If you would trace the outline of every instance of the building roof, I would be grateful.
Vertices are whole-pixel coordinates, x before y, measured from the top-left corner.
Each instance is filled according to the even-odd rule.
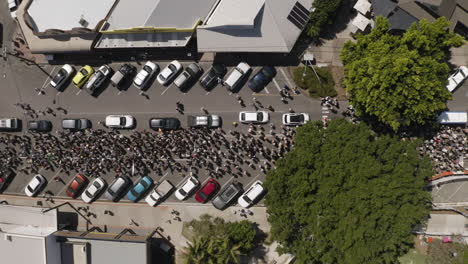
[[[210,28],[221,27],[245,27],[254,28],[254,21],[264,4],[266,0],[222,0],[212,14],[209,19],[206,23]]]
[[[390,28],[396,30],[406,30],[410,27],[412,23],[417,22],[418,20],[403,10],[402,9],[398,9],[389,17],[388,17],[390,25],[391,25]]]
[[[392,11],[394,11],[397,5],[398,4],[390,0],[372,0],[372,4],[373,12],[376,16],[382,15],[381,16],[387,17]]]
[[[228,25],[226,20],[222,23],[216,22],[223,19],[218,19],[216,14],[224,14],[229,12],[227,8],[232,6],[231,0],[222,0],[205,24],[197,28],[198,51],[203,52],[290,52],[309,18],[309,10],[311,9],[312,1],[304,0],[284,0],[240,1],[244,5],[236,7],[240,10],[253,10],[248,12],[243,12],[235,11],[238,17],[242,21],[249,21],[255,15],[253,26],[237,25],[239,23]],[[216,18],[213,23],[211,18]],[[246,18],[240,18],[244,16],[245,14]],[[226,4],[221,4],[226,1]]]
[[[91,29],[93,29],[97,26],[98,22],[104,19],[114,4],[116,0],[101,0],[97,1],[93,0],[67,1],[61,0],[33,0],[27,11],[34,22],[35,31],[39,32],[43,32],[48,29],[53,29],[68,30],[81,27]]]
[[[18,206],[0,205],[0,247],[2,254],[2,263],[23,263],[46,264],[57,256],[48,256],[46,252],[48,252],[45,240],[47,237],[57,230],[57,210],[52,210],[43,214],[42,208],[26,207]]]
[[[115,7],[107,20],[108,26],[106,30],[110,31],[115,30],[128,29],[142,27],[173,28],[192,28],[199,20],[203,20],[217,0],[139,0],[136,2],[133,0],[120,0]]]

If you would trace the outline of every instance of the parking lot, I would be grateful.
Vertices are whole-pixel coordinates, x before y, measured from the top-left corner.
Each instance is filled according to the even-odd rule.
[[[232,122],[238,122],[239,111],[255,110],[252,104],[255,97],[264,107],[271,105],[275,111],[260,109],[270,112],[270,122],[275,124],[277,133],[281,137],[281,115],[290,111],[303,112],[310,114],[311,120],[319,120],[325,115],[329,117],[334,116],[330,111],[321,107],[319,100],[312,99],[303,93],[295,94],[285,103],[281,101],[280,92],[284,85],[295,87],[287,67],[277,67],[277,74],[273,81],[259,93],[254,93],[244,84],[238,93],[245,103],[245,107],[240,106],[236,98],[236,94],[232,94],[224,87],[219,85],[210,91],[206,91],[197,83],[184,94],[174,85],[163,86],[153,80],[145,92],[145,96],[140,94],[140,90],[130,85],[127,90],[120,90],[108,84],[98,96],[94,97],[70,84],[62,92],[58,92],[53,88],[49,86],[50,79],[45,73],[53,76],[61,67],[48,65],[40,68],[35,66],[25,67],[18,62],[9,61],[11,67],[3,68],[7,82],[3,82],[0,110],[3,117],[16,117],[22,119],[24,125],[31,119],[14,103],[27,103],[37,111],[45,111],[46,107],[54,109],[61,107],[67,111],[56,111],[52,114],[40,115],[38,119],[50,120],[53,124],[53,135],[62,130],[60,121],[64,118],[86,118],[91,120],[94,129],[108,129],[98,123],[104,120],[106,115],[115,114],[126,114],[134,116],[137,122],[135,130],[142,131],[150,131],[148,120],[153,117],[176,117],[181,121],[182,127],[187,128],[186,116],[191,115],[202,114],[202,107],[211,114],[220,115],[223,121],[223,129],[230,138],[229,131],[238,131],[242,133],[247,133],[248,125],[233,126]],[[41,169],[40,173],[48,179],[48,185],[42,193],[48,191],[59,197],[65,197],[66,187],[73,177],[74,171],[68,175],[62,171],[52,171]],[[255,180],[264,180],[265,174],[260,171],[258,166],[252,168],[243,163],[242,169],[246,171],[245,175],[238,177],[229,172],[218,180],[222,188],[234,181],[240,182],[246,190]],[[152,171],[149,175],[156,183],[167,179],[177,187],[192,173],[166,170],[161,174]],[[23,195],[24,188],[33,175],[26,175],[19,173],[4,193]],[[206,169],[201,169],[195,175],[203,185],[209,178]],[[176,112],[176,102],[181,102],[184,106],[184,114]],[[111,172],[102,177],[109,183],[113,181],[115,173]],[[200,63],[201,67],[206,71],[212,63]],[[60,176],[66,183],[53,181],[54,176]],[[253,67],[249,77],[256,73],[261,67]],[[114,71],[120,69],[120,64],[110,64]],[[121,134],[128,135],[132,134],[132,130],[121,130]],[[139,70],[145,62],[133,63]],[[187,159],[181,159],[176,161],[185,166]],[[158,62],[160,68],[164,68],[168,62]],[[167,201],[178,201],[172,194]],[[270,129],[269,124],[264,124],[265,132]],[[141,175],[136,175],[132,179],[135,183]],[[28,133],[23,125],[22,135]],[[45,94],[38,93],[37,89],[43,89]],[[195,202],[192,196],[186,203]],[[184,67],[192,62],[182,62]],[[274,148],[271,144],[265,144],[269,148]],[[77,71],[80,65],[73,65]],[[93,65],[96,70],[99,65]]]

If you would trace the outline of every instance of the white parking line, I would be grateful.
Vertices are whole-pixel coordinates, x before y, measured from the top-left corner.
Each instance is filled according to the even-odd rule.
[[[245,188],[250,186],[260,175],[261,174],[259,174],[255,176],[249,183],[244,185],[243,187]]]
[[[81,89],[75,94],[78,95],[83,91]]]
[[[120,91],[116,94],[119,95],[123,94],[122,93],[122,91]]]
[[[60,196],[62,192],[63,192],[67,189],[65,188],[68,188],[69,184],[73,181],[74,177],[69,180],[71,181],[68,181],[60,191],[56,194],[53,196]]]
[[[60,92],[57,92],[56,96],[58,96],[63,92],[58,91]]]
[[[161,94],[161,95],[165,95],[164,94],[172,85],[168,86]]]
[[[269,91],[266,86],[264,89],[268,95],[269,94],[271,93]]]
[[[286,74],[282,68],[279,68],[284,77],[285,77],[286,81],[290,87],[293,87],[293,85]]]
[[[209,91],[204,95],[209,95],[210,93],[210,91]]]
[[[276,80],[277,79],[273,79],[273,83],[274,83],[278,90],[279,91],[281,91],[281,89]]]
[[[43,88],[41,89],[45,88],[45,85],[46,87],[48,81],[49,81],[51,75],[52,77],[55,70],[56,66],[54,66],[54,67],[50,73],[49,74],[45,81],[41,87]]]
[[[166,177],[168,176],[169,172],[167,172],[157,181],[159,182],[163,182]]]
[[[220,187],[221,190],[234,179],[234,176],[232,176],[229,180]]]

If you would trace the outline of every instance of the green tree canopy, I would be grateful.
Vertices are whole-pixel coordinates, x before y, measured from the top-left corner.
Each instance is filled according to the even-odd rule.
[[[193,230],[191,242],[185,250],[185,263],[189,264],[210,263],[217,263],[224,264],[237,263],[239,255],[249,255],[259,242],[257,238],[257,229],[253,222],[245,220],[237,222],[226,222],[220,217],[213,218],[206,214],[201,216],[199,220],[193,220],[186,225]]]
[[[343,120],[333,120],[325,130],[320,122],[311,122],[298,129],[294,149],[283,158],[277,161],[275,169],[268,172],[265,184],[268,191],[265,202],[269,216],[272,238],[281,244],[280,252],[291,252],[297,257],[298,263],[344,263],[348,264],[397,263],[397,258],[411,247],[412,241],[410,230],[418,224],[428,215],[430,206],[430,194],[423,190],[426,180],[432,173],[430,161],[426,158],[421,158],[416,149],[418,142],[401,141],[397,138],[386,135],[377,137],[365,123],[355,125]]]
[[[449,22],[443,17],[432,23],[422,20],[418,23],[414,23],[402,36],[398,36],[389,34],[389,20],[379,16],[376,21],[376,26],[368,35],[358,35],[356,43],[351,41],[346,42],[341,52],[341,58],[345,66],[345,77],[344,82],[352,104],[356,109],[358,115],[366,115],[377,118],[381,122],[397,130],[402,125],[407,126],[422,125],[434,119],[435,114],[446,108],[445,102],[451,98],[451,93],[445,88],[450,69],[444,60],[449,48],[462,45],[464,38],[449,31]]]
[[[318,38],[323,31],[324,31],[325,27],[329,26],[333,23],[336,13],[342,2],[342,0],[314,0],[312,5],[314,9],[310,16],[310,20],[307,27],[307,35],[312,38]]]

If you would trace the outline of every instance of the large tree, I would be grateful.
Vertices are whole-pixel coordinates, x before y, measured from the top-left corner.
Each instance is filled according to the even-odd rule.
[[[452,47],[462,45],[463,38],[448,30],[449,22],[443,17],[432,23],[422,20],[418,23],[414,23],[402,36],[389,34],[389,20],[379,16],[376,21],[376,26],[368,35],[358,35],[355,42],[351,41],[346,42],[341,52],[341,58],[345,66],[345,77],[344,81],[351,103],[356,109],[358,115],[364,115],[372,117],[396,130],[403,126],[423,125],[434,119],[434,115],[447,107],[445,102],[451,98],[451,93],[445,88],[450,69],[445,61],[448,50]]]
[[[421,158],[416,149],[418,142],[401,141],[397,138],[386,135],[376,136],[365,123],[352,124],[344,120],[333,120],[325,129],[320,122],[309,123],[298,129],[294,149],[283,158],[278,160],[275,169],[268,172],[265,184],[268,191],[265,202],[271,225],[271,237],[278,241],[282,247],[279,252],[291,252],[297,257],[298,263],[344,263],[348,264],[375,263],[396,263],[397,258],[412,246],[410,230],[418,224],[428,215],[430,206],[430,194],[423,190],[425,180],[432,174],[430,161],[426,158]]]
[[[312,38],[317,39],[326,28],[331,26],[337,13],[337,11],[342,3],[342,0],[314,0],[312,5],[314,10],[310,15],[310,19],[307,28],[307,35]]]

